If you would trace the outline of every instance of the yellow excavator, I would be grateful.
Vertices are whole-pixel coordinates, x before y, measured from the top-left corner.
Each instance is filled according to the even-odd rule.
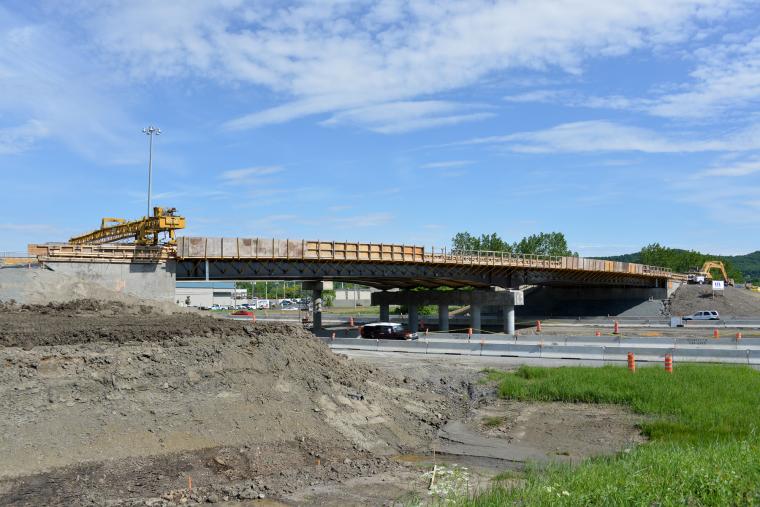
[[[701,269],[693,268],[688,274],[688,283],[704,283],[712,281],[713,277],[710,270],[716,269],[719,270],[726,285],[734,286],[734,280],[729,277],[722,261],[710,260],[704,263]]]
[[[185,217],[175,216],[176,208],[153,207],[153,216],[130,221],[120,218],[107,217],[102,219],[100,229],[68,239],[70,244],[102,244],[132,239],[136,245],[159,245],[159,233],[167,232],[169,238],[165,245],[176,245],[175,230],[185,228]]]

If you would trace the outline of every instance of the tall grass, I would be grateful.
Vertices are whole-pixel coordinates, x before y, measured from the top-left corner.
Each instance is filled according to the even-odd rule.
[[[560,465],[529,469],[522,484],[516,488],[496,487],[487,493],[459,502],[466,506],[518,505],[760,505],[760,439],[758,435],[760,420],[760,373],[746,367],[719,365],[677,365],[672,376],[657,368],[643,368],[632,374],[622,367],[586,368],[547,368],[523,367],[513,373],[489,371],[487,377],[499,383],[499,395],[510,399],[622,404],[645,416],[641,430],[653,440],[618,456],[591,459],[578,466]]]

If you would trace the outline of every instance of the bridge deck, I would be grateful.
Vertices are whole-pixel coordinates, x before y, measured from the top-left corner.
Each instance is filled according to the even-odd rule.
[[[639,264],[585,258],[520,254],[485,251],[449,251],[410,245],[323,241],[291,240],[281,240],[266,238],[227,238],[179,237],[176,257],[181,260],[297,260],[309,261],[429,264],[464,266],[504,267],[551,270],[583,271],[621,274],[631,276],[676,279],[681,279],[683,275],[674,273],[669,269]]]
[[[146,247],[122,244],[100,245],[77,245],[63,244],[29,245],[29,253],[44,262],[152,263],[176,260],[176,275],[178,279],[277,280],[338,280],[363,284],[383,289],[425,286],[474,287],[535,285],[647,287],[663,287],[685,281],[685,276],[666,269],[647,265],[582,258],[515,254],[481,251],[474,252],[450,251],[409,245],[251,238],[225,238],[179,237],[176,248],[162,247]]]

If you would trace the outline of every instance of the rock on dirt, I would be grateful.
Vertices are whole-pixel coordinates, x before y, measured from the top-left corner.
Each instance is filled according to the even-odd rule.
[[[385,457],[425,446],[451,412],[449,401],[439,394],[424,391],[369,366],[334,354],[321,342],[300,327],[273,323],[244,323],[191,314],[163,315],[137,306],[84,302],[36,307],[3,306],[0,310],[0,495],[0,504],[22,505],[83,504],[143,505],[148,498],[191,499],[187,480],[192,476],[195,498],[202,502],[214,493],[220,498],[238,498],[243,491],[275,497],[288,494],[300,486],[384,472],[399,465]]]

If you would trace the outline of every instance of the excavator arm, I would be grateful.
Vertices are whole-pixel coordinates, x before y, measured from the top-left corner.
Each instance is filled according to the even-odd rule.
[[[701,269],[701,273],[707,278],[712,278],[711,271],[712,269],[716,269],[720,271],[724,281],[729,285],[733,286],[734,284],[733,279],[730,279],[725,268],[724,262],[718,261],[713,261],[706,261],[703,265]]]

